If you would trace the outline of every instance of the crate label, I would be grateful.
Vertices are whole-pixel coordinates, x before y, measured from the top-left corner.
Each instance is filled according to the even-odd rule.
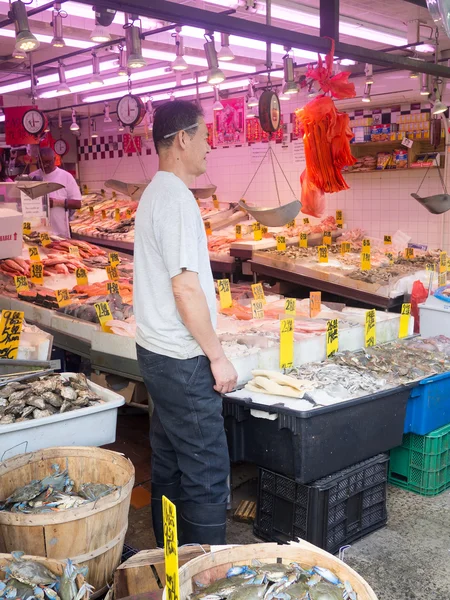
[[[84,268],[78,267],[75,272],[78,287],[79,286],[89,285],[88,284],[87,270]]]
[[[265,295],[263,287],[261,283],[256,283],[258,284],[252,284],[251,287],[253,295],[255,300],[262,300],[265,305],[266,303]]]
[[[313,318],[317,316],[321,311],[321,292],[310,292],[310,318]]]
[[[43,264],[40,262],[33,262],[30,266],[30,270],[31,280],[34,284],[41,285],[43,285],[44,281],[43,272]]]
[[[318,257],[319,263],[328,263],[328,249],[326,245],[324,245],[318,247]]]
[[[15,276],[14,279],[16,290],[19,293],[23,291],[29,291],[28,280],[26,276]]]
[[[264,302],[261,300],[252,299],[251,301],[252,317],[255,319],[263,319],[264,317]]]
[[[340,251],[341,255],[344,255],[345,253],[349,253],[351,249],[351,245],[350,242],[342,242]]]
[[[403,338],[408,335],[409,327],[409,323],[411,311],[411,303],[404,303],[401,308],[401,312],[399,330],[399,338]]]
[[[40,262],[41,260],[38,246],[29,246],[28,248],[29,256],[31,261]]]
[[[70,247],[69,245],[69,254],[78,258],[80,258],[80,252],[78,247],[76,246],[71,245]]]
[[[120,264],[120,260],[118,252],[113,252],[109,253],[109,260],[110,266],[115,267]]]
[[[24,317],[24,313],[20,311],[6,310],[1,311],[0,328],[0,359],[17,359]]]
[[[23,223],[23,234],[26,235],[30,235],[32,230],[31,227],[31,222],[25,221]]]
[[[277,244],[277,251],[285,251],[286,249],[286,240],[284,236],[277,236],[276,240]]]
[[[207,236],[211,236],[212,234],[211,224],[209,220],[204,222],[204,225],[206,233]]]
[[[114,217],[117,223],[121,221],[120,209],[118,208],[116,208],[114,212]]]
[[[117,281],[108,281],[106,285],[108,294],[116,294],[120,295],[120,290],[119,285]]]
[[[111,281],[116,281],[120,278],[119,277],[116,265],[114,267],[110,265],[106,267],[106,268],[108,279]]]
[[[392,243],[392,236],[390,235],[385,235],[384,238],[384,244],[387,245],[391,245]]]
[[[296,299],[294,298],[286,298],[285,301],[285,313],[288,314],[292,315],[296,315]]]
[[[375,308],[370,310],[366,311],[365,320],[365,346],[368,347],[374,346],[376,343],[376,312]]]
[[[100,302],[93,305],[95,309],[101,326],[103,331],[107,333],[111,333],[111,328],[106,324],[113,319],[110,308],[108,302]]]
[[[262,235],[261,226],[259,223],[255,223],[253,226],[253,230],[254,240],[257,241],[261,241],[262,239]]]
[[[56,302],[57,302],[59,308],[61,308],[71,304],[70,294],[68,289],[64,288],[65,289],[60,289],[55,291]]]
[[[363,251],[361,255],[361,268],[363,271],[370,270],[371,268],[371,256],[370,252],[365,252]]]
[[[414,249],[409,247],[405,249],[405,258],[408,260],[410,260],[414,258]]]
[[[164,547],[165,567],[167,598],[169,600],[180,600],[179,579],[178,545],[177,532],[177,517],[175,505],[166,497],[162,495],[163,526],[164,528]]]
[[[291,368],[293,366],[294,356],[294,320],[290,318],[280,320],[280,368],[283,369]]]
[[[323,245],[330,245],[332,244],[332,240],[331,231],[324,231],[323,238]]]
[[[338,350],[338,319],[334,319],[327,321],[326,342],[326,353],[327,357],[334,355]]]
[[[219,279],[217,281],[221,308],[224,309],[232,307],[233,302],[232,301],[232,297],[231,292],[230,283],[229,279]]]
[[[40,240],[43,247],[47,247],[47,246],[51,245],[52,242],[47,232],[43,232],[41,233],[40,234]]]
[[[238,224],[238,225],[235,226],[235,235],[236,239],[242,239],[242,226]]]

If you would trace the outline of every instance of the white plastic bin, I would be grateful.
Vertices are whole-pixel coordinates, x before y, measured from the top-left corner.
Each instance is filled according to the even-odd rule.
[[[431,296],[427,300],[424,304],[419,304],[420,330],[421,337],[431,337],[440,335],[444,335],[450,338],[450,304]]]
[[[45,448],[59,446],[100,446],[114,442],[116,438],[117,412],[119,407],[125,404],[124,397],[98,385],[88,380],[90,389],[98,395],[105,403],[97,405],[38,419],[5,425],[0,425],[0,462],[18,454],[36,451]],[[61,373],[63,377],[69,378],[75,373]]]

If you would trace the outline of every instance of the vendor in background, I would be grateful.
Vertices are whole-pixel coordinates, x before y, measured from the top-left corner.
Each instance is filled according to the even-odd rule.
[[[40,148],[40,154],[39,161],[43,168],[32,173],[32,177],[47,182],[59,183],[65,187],[51,193],[49,197],[50,227],[52,233],[62,237],[70,238],[69,215],[70,210],[81,208],[81,195],[80,190],[73,176],[66,171],[56,166],[55,162],[56,156],[54,150],[48,147]]]
[[[222,394],[230,392],[236,385],[237,373],[225,354],[216,333],[216,298],[208,251],[206,234],[199,208],[189,187],[193,185],[195,178],[206,172],[206,157],[209,152],[208,133],[201,109],[194,103],[176,100],[157,107],[154,118],[153,137],[159,160],[159,170],[143,193],[136,215],[134,263],[134,309],[137,326],[136,342],[140,370],[154,405],[150,429],[152,456],[151,481],[153,527],[158,547],[163,547],[162,496],[166,496],[178,506],[179,544],[194,543],[220,545],[225,543],[227,498],[228,494],[229,457],[222,413]]]

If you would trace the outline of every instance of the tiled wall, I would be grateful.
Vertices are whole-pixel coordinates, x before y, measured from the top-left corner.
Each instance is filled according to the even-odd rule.
[[[413,241],[435,247],[448,246],[448,224],[443,239],[444,217],[430,214],[409,195],[417,190],[424,173],[419,170],[358,173],[345,175],[351,190],[327,196],[327,214],[334,214],[335,209],[342,209],[348,228],[361,227],[370,235],[379,237],[385,234],[392,234],[399,229],[412,236]],[[259,164],[251,145],[241,147],[231,147],[212,150],[208,158],[208,175],[211,181],[218,186],[218,200],[235,201],[242,197]],[[105,150],[104,159],[97,153],[97,159],[93,160],[90,154],[80,161],[80,174],[82,183],[88,185],[89,189],[100,189],[106,179],[113,178],[131,182],[143,182],[157,171],[157,158],[153,146],[149,144],[150,154],[145,148],[140,161],[135,154],[118,157],[119,142],[114,153],[114,158],[109,158],[109,149]],[[249,203],[259,205],[276,205],[277,197],[271,163],[267,162],[261,168],[245,196]],[[303,167],[294,162],[293,144],[289,143],[286,148],[279,144],[273,144],[274,152],[296,196],[300,193],[299,177]],[[436,171],[430,170],[420,192],[422,196],[443,191]],[[277,181],[282,204],[289,201],[294,197],[283,175],[276,164]],[[297,107],[292,103],[282,104],[287,121],[289,115]],[[118,142],[118,132],[104,131],[105,144],[111,135],[114,142]],[[208,185],[208,178],[204,175],[197,181],[197,185]],[[102,122],[97,122],[97,129],[102,137]],[[81,145],[88,132],[82,129]],[[206,122],[212,121],[212,117],[207,111]]]

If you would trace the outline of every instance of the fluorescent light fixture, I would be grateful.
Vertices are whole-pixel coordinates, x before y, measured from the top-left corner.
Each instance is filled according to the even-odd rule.
[[[218,87],[214,87],[214,98],[213,111],[219,111],[224,109],[224,107],[220,100],[219,91]]]
[[[91,127],[91,138],[94,139],[98,137],[98,134],[96,130],[96,123],[95,119],[92,118],[90,123]]]
[[[27,58],[25,52],[21,50],[17,50],[15,47],[12,53],[12,58],[16,59],[17,60],[24,60]]]
[[[25,52],[31,52],[39,48],[40,42],[31,32],[29,28],[28,18],[25,6],[25,4],[19,0],[14,1],[16,2],[12,2],[10,12],[8,13],[10,17],[14,22],[16,34],[16,42],[15,46],[17,50],[21,50]]]
[[[133,25],[126,28],[127,66],[130,69],[137,69],[145,67],[147,63],[142,54],[141,34],[140,27]]]
[[[90,36],[90,39],[94,42],[98,43],[102,43],[107,42],[111,40],[111,36],[107,29],[112,23],[116,14],[116,11],[111,9],[105,8],[95,8],[95,27]]]
[[[416,45],[414,49],[418,52],[425,53],[433,53],[435,52],[435,48],[436,47],[431,44],[427,43],[421,43],[423,44]]]
[[[184,58],[184,48],[183,39],[180,34],[181,28],[177,26],[176,33],[172,35],[175,37],[176,52],[176,56],[175,60],[171,64],[171,66],[174,71],[184,71],[188,69],[188,65]]]
[[[70,131],[75,132],[79,131],[80,129],[80,128],[76,120],[76,113],[74,107],[72,110],[72,122],[70,126]]]
[[[89,83],[92,87],[96,87],[103,86],[104,82],[100,74],[99,58],[96,52],[92,52],[92,76]]]
[[[53,38],[51,44],[53,47],[60,48],[65,47],[65,42],[63,36],[63,28],[62,19],[68,15],[65,11],[61,11],[61,5],[59,2],[55,2],[54,7],[52,23],[53,29]]]
[[[288,95],[293,95],[298,93],[299,89],[298,84],[294,80],[295,77],[294,72],[293,58],[288,55],[283,56],[284,70],[284,77],[285,83],[283,88],[283,92]]]
[[[253,82],[250,82],[248,88],[247,106],[251,108],[255,107],[259,105],[259,101],[256,96],[255,93]]]
[[[55,94],[60,95],[65,95],[71,93],[71,90],[66,81],[65,72],[63,63],[60,60],[58,64],[58,69],[59,85],[54,92]]]
[[[223,33],[221,35],[221,48],[218,54],[218,59],[226,62],[234,60],[235,56],[232,50],[230,49],[229,34]]]
[[[423,73],[421,75],[421,82],[420,95],[425,96],[429,96],[430,94],[429,83],[429,79],[427,74]]]
[[[214,43],[214,39],[212,35],[209,35],[211,39],[204,44],[205,55],[206,57],[208,68],[207,80],[209,84],[214,85],[220,84],[225,80],[225,76],[219,68],[217,55]]]
[[[364,93],[362,98],[362,102],[369,103],[371,102],[371,90],[372,84],[370,83],[366,83],[364,89]]]
[[[448,110],[448,106],[443,103],[438,97],[435,102],[431,111],[431,115],[436,115],[441,114]]]
[[[110,41],[111,41],[111,36],[109,32],[108,32],[106,28],[99,25],[96,25],[90,36],[90,38],[93,42],[98,43],[104,43]]]

